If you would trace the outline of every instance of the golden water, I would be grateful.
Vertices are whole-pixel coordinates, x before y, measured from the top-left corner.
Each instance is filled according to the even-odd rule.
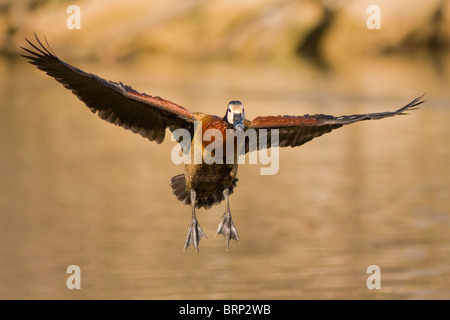
[[[261,176],[259,164],[240,166],[238,186],[231,198],[231,211],[241,239],[240,244],[232,242],[228,253],[223,238],[214,235],[224,209],[222,204],[197,214],[208,239],[201,240],[199,254],[182,250],[190,218],[190,208],[177,201],[169,186],[170,178],[184,169],[170,162],[170,153],[174,145],[167,137],[161,146],[100,120],[66,89],[22,60],[1,60],[0,119],[0,299],[74,298],[177,299],[300,299],[311,298],[414,299],[450,299],[450,121],[448,84],[449,72],[437,69],[426,58],[413,61],[393,57],[385,59],[361,62],[351,69],[324,73],[301,63],[290,66],[253,65],[222,63],[176,64],[172,61],[150,61],[111,65],[83,61],[71,62],[83,69],[116,81],[121,81],[149,94],[158,95],[197,111],[222,115],[229,100],[238,99],[245,103],[247,119],[259,115],[321,113],[338,115],[391,110],[402,106],[425,91],[427,103],[409,115],[378,121],[360,123],[339,129],[297,148],[280,149],[280,170],[275,176]],[[68,290],[66,269],[70,264],[81,267],[81,290]],[[369,290],[366,285],[369,265],[379,265],[381,272],[381,290]]]

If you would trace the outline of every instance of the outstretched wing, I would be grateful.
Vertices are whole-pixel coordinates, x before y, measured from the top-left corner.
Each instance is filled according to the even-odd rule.
[[[61,83],[87,105],[93,113],[97,113],[99,117],[109,122],[122,127],[158,143],[162,143],[165,136],[165,129],[168,128],[172,131],[178,128],[183,128],[191,130],[195,117],[190,111],[176,104],[156,96],[151,96],[144,93],[140,93],[130,87],[119,82],[108,81],[94,74],[85,72],[59,59],[53,52],[47,42],[47,48],[43,45],[36,35],[37,45],[25,39],[35,50],[22,48],[31,55],[23,55],[29,62]]]
[[[330,115],[325,115],[321,114],[315,115],[293,116],[273,116],[257,117],[247,124],[246,129],[255,129],[258,139],[258,149],[268,148],[271,147],[272,142],[270,129],[278,129],[279,137],[279,147],[294,147],[299,146],[317,137],[348,124],[365,120],[375,120],[393,116],[406,114],[407,111],[418,109],[417,106],[424,102],[422,100],[422,95],[403,107],[395,111],[389,112],[374,113],[335,117]],[[257,145],[251,141],[246,144],[246,152],[257,150]],[[266,138],[266,143],[264,146],[264,139],[261,138]],[[261,133],[267,136],[261,137]]]

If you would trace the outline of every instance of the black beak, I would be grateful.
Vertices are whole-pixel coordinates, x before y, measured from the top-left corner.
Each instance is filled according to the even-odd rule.
[[[244,126],[243,122],[244,120],[242,114],[234,114],[233,117],[233,125],[235,130],[244,130]]]

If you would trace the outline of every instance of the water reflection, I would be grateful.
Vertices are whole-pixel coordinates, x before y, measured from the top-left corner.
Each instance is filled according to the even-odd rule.
[[[181,251],[190,218],[190,208],[177,202],[168,185],[172,176],[183,171],[169,161],[173,143],[168,140],[158,145],[100,120],[67,90],[22,61],[0,61],[2,80],[0,118],[0,271],[0,298],[260,299],[347,298],[449,298],[450,260],[449,210],[450,172],[448,93],[444,89],[448,83],[448,71],[437,75],[426,61],[413,62],[393,57],[381,61],[358,62],[356,68],[325,75],[304,65],[284,67],[232,65],[221,63],[197,65],[178,65],[165,61],[136,62],[131,65],[105,66],[80,62],[73,64],[113,80],[119,80],[141,91],[162,96],[196,111],[221,114],[228,100],[239,99],[245,103],[248,119],[263,114],[329,113],[338,115],[395,108],[405,104],[423,92],[427,93],[425,106],[409,116],[349,126],[315,140],[300,148],[280,150],[280,170],[276,176],[260,176],[258,166],[246,165],[240,167],[238,188],[231,198],[233,216],[241,238],[241,244],[233,243],[227,254],[222,237],[213,238],[223,210],[221,205],[199,213],[199,220],[210,239],[202,240],[200,255]],[[82,272],[82,290],[72,292],[66,288],[66,267],[73,264],[80,265]],[[373,264],[381,266],[382,290],[368,290],[366,268]]]

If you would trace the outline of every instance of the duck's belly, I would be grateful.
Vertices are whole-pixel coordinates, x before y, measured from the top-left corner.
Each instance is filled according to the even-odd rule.
[[[194,189],[196,196],[196,206],[201,207],[208,208],[215,204],[219,203],[224,199],[223,190],[228,189],[230,194],[232,193],[233,189],[236,185],[237,178],[236,177],[238,165],[214,164],[209,165],[205,164],[194,164],[192,165],[186,165],[184,174],[185,176],[186,189],[190,194],[190,190]]]
[[[186,185],[189,190],[194,189],[199,197],[202,194],[210,194],[215,193],[218,191],[223,192],[224,189],[230,187],[237,174],[238,165],[232,164],[231,165],[225,164],[187,164],[184,173],[186,181]]]

